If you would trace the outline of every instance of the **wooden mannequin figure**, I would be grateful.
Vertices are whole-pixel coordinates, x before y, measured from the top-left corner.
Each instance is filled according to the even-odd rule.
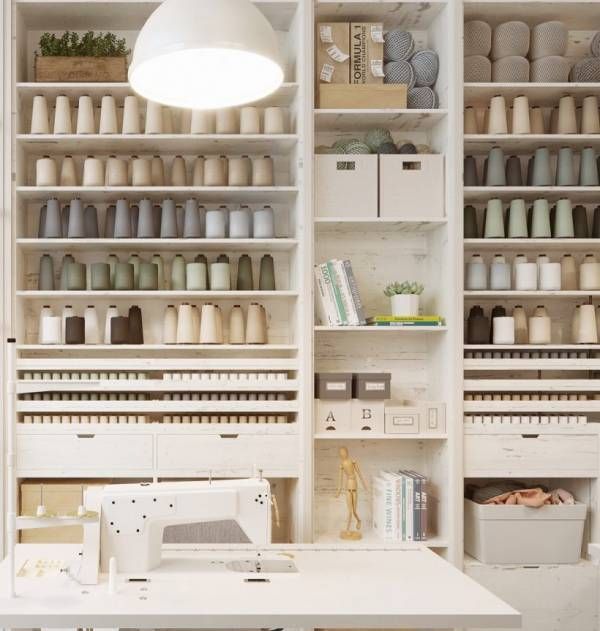
[[[357,513],[358,495],[358,479],[366,491],[368,490],[360,469],[358,463],[350,458],[347,447],[342,447],[339,449],[340,463],[338,488],[336,494],[336,498],[339,497],[343,489],[346,495],[348,515],[346,529],[340,532],[340,538],[348,540],[359,540],[363,537],[360,532],[361,526],[361,521]],[[355,518],[356,530],[351,529],[352,518]]]

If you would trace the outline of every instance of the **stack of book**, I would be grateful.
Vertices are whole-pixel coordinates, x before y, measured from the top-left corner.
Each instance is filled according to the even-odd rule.
[[[381,327],[435,327],[444,325],[444,319],[440,316],[434,315],[412,316],[377,315],[372,317],[367,318],[367,324],[372,326]]]
[[[357,326],[366,324],[364,310],[350,260],[333,259],[314,266],[316,287],[315,298],[318,319],[323,326]]]
[[[373,528],[376,534],[384,541],[425,541],[427,537],[427,478],[411,470],[401,470],[397,472],[382,470],[372,480]]]

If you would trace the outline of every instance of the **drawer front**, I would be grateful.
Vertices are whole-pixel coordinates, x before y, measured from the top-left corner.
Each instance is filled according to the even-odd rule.
[[[274,476],[296,476],[299,472],[299,443],[297,435],[215,435],[200,436],[196,435],[178,435],[158,435],[157,451],[158,471],[163,475],[185,472],[190,475],[206,475],[210,472],[215,476],[230,477],[252,475],[254,468],[262,469],[265,475]]]
[[[466,434],[465,439],[465,477],[517,477],[521,476],[552,477],[596,477],[598,465],[598,439],[596,435],[540,434]]]
[[[108,435],[91,433],[58,435],[41,434],[23,435],[17,437],[17,468],[20,474],[34,475],[51,473],[55,475],[85,475],[91,477],[105,477],[120,473],[126,474],[152,472],[153,464],[153,436],[132,434]]]

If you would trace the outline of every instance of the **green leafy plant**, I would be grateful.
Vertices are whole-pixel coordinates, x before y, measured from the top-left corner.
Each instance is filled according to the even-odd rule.
[[[126,57],[130,51],[127,47],[125,38],[118,38],[114,33],[96,33],[89,31],[81,36],[75,32],[66,31],[60,36],[46,32],[41,35],[39,42],[39,50],[35,53],[41,56],[72,56],[95,57]]]
[[[384,290],[384,294],[389,297],[400,294],[411,294],[420,295],[424,290],[424,286],[417,282],[403,281],[402,283],[398,282],[394,282],[387,285]]]

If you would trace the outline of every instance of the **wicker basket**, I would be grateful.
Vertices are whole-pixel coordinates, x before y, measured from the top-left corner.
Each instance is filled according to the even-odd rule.
[[[127,61],[125,57],[90,57],[60,56],[35,56],[35,82],[127,82]]]

